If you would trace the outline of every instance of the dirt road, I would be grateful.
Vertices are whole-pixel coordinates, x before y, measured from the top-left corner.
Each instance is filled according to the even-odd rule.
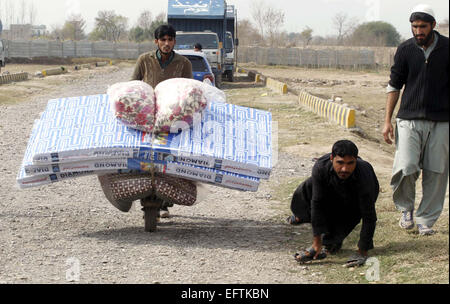
[[[104,73],[91,74],[87,77],[59,79],[57,85],[49,85],[46,90],[28,96],[24,102],[0,104],[0,153],[1,157],[0,196],[0,283],[66,283],[70,281],[83,283],[320,283],[320,275],[307,267],[299,267],[292,257],[298,244],[298,238],[301,233],[309,240],[310,227],[294,230],[283,222],[285,211],[273,197],[273,191],[284,177],[303,177],[309,173],[313,163],[309,157],[300,157],[281,152],[279,156],[282,161],[275,167],[271,180],[262,182],[258,193],[245,193],[206,185],[207,197],[192,207],[175,206],[171,210],[174,217],[162,220],[156,233],[144,233],[142,214],[138,202],[127,215],[115,209],[105,198],[96,177],[92,176],[27,190],[18,190],[15,180],[26,146],[33,122],[45,108],[48,99],[54,98],[104,93],[108,85],[128,79],[133,67],[119,68],[111,68]],[[253,87],[244,81],[224,90],[234,97],[239,87]],[[259,90],[254,93],[250,90],[246,93],[248,98],[259,99]],[[79,277],[72,275],[79,265]]]
[[[344,102],[357,109],[356,122],[366,136],[345,129],[302,108],[293,94],[281,96],[241,75],[236,83],[226,84],[224,89],[230,103],[267,110],[272,113],[279,145],[277,162],[270,180],[262,182],[258,193],[246,193],[205,185],[206,196],[193,207],[174,206],[171,210],[174,218],[163,219],[157,233],[146,233],[139,203],[127,215],[115,209],[105,198],[96,177],[85,177],[30,190],[18,190],[15,180],[34,120],[45,107],[48,99],[54,98],[105,93],[108,85],[128,79],[133,67],[128,62],[115,66],[82,71],[0,87],[0,153],[1,157],[0,198],[0,283],[67,283],[68,279],[74,283],[340,283],[368,283],[365,274],[370,265],[351,272],[341,266],[355,250],[359,237],[358,228],[346,239],[341,252],[313,265],[298,265],[291,256],[300,248],[306,248],[311,242],[311,225],[291,226],[284,223],[293,191],[311,172],[313,159],[329,152],[333,143],[339,139],[351,139],[359,148],[361,157],[373,164],[381,187],[376,206],[378,219],[374,240],[375,249],[369,254],[379,260],[381,273],[380,283],[448,283],[449,251],[448,192],[443,213],[435,226],[439,233],[429,238],[420,237],[413,231],[407,234],[398,227],[398,212],[392,203],[392,192],[389,187],[394,148],[380,141],[380,124],[383,117],[387,72],[354,72],[335,70],[309,70],[291,67],[255,67],[264,75],[287,81],[291,89],[304,89],[317,96],[328,98],[333,95],[342,97]],[[79,281],[75,280],[72,271],[79,269]],[[417,185],[417,199],[421,194],[420,181]]]

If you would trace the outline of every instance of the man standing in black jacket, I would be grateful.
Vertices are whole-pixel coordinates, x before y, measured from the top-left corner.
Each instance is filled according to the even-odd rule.
[[[395,137],[396,148],[391,185],[393,192],[393,200],[398,210],[402,212],[399,224],[403,229],[411,229],[415,226],[414,222],[415,184],[422,170],[422,181],[423,195],[415,215],[418,230],[420,235],[430,235],[436,233],[432,228],[442,212],[448,180],[449,162],[449,39],[434,31],[436,24],[433,10],[427,5],[421,4],[413,9],[410,19],[412,30],[414,37],[406,41],[399,46],[396,53],[387,90],[388,94],[386,106],[386,113],[383,134],[385,141],[391,145],[394,138],[394,129],[392,123],[392,116],[400,95],[400,90],[405,86],[396,120]]]
[[[292,215],[288,220],[290,224],[312,223],[313,243],[309,249],[296,255],[296,259],[301,262],[324,258],[327,253],[335,253],[341,248],[343,240],[347,237],[362,220],[362,224],[358,246],[358,253],[348,261],[350,266],[363,264],[368,254],[368,250],[373,249],[373,238],[377,219],[375,205],[379,192],[379,184],[372,166],[367,162],[358,157],[358,149],[353,142],[346,140],[340,140],[333,145],[331,154],[327,154],[318,159],[312,170],[312,176],[300,185],[294,193],[291,204]],[[324,245],[326,250],[321,250]]]

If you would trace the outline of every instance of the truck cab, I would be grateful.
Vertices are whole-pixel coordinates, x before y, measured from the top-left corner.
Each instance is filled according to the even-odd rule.
[[[221,83],[221,76],[223,69],[224,59],[223,52],[221,48],[221,43],[219,42],[219,38],[217,34],[213,32],[209,31],[197,32],[191,32],[177,31],[176,36],[176,41],[175,50],[194,50],[194,45],[198,43],[202,44],[202,51],[206,56],[215,76],[216,86],[219,87]]]
[[[6,49],[4,41],[0,39],[0,70],[1,72],[1,68],[5,66],[6,62],[5,63],[6,57]]]
[[[236,57],[234,40],[231,32],[227,31],[225,37],[226,41],[225,46],[225,60],[224,64],[225,64],[224,74],[229,82],[233,82],[234,80],[235,65]]]

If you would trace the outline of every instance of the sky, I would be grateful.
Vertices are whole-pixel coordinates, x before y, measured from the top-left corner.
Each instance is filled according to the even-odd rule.
[[[409,20],[410,11],[416,4],[425,3],[432,6],[436,14],[437,22],[449,18],[449,0],[312,0],[308,1],[302,0],[260,0],[277,9],[285,12],[285,23],[283,29],[289,32],[300,32],[307,26],[313,29],[313,35],[327,36],[336,34],[336,30],[333,25],[333,18],[337,13],[344,12],[350,17],[354,17],[361,23],[369,21],[384,21],[392,24],[404,38],[409,38],[411,34]],[[167,12],[168,0],[22,0],[28,3],[34,2],[37,14],[36,24],[45,24],[49,30],[54,26],[62,26],[67,16],[71,14],[81,14],[87,23],[87,33],[94,28],[94,20],[99,10],[113,10],[118,14],[129,18],[129,26],[134,26],[137,19],[142,11],[149,10],[156,16],[161,12]],[[251,15],[253,0],[227,0],[227,3],[235,5],[238,12],[238,19],[248,19],[253,22]],[[10,3],[16,3],[15,13],[19,14],[20,1],[6,0],[0,0],[0,17],[5,18],[5,4]]]

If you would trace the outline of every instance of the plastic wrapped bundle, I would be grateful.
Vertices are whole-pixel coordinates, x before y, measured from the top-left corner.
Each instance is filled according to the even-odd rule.
[[[126,125],[132,128],[147,132],[152,132],[154,127],[156,107],[154,90],[151,86],[144,82],[140,81],[132,81],[130,82],[126,82],[114,84],[108,89],[108,93],[111,107],[117,118]]]
[[[208,103],[213,102],[219,102],[226,103],[227,101],[225,92],[219,89],[212,85],[209,79],[205,79],[207,80],[202,83],[203,84],[206,98]]]
[[[155,91],[157,110],[156,119],[154,129],[155,132],[170,132],[170,129],[174,122],[186,122],[185,126],[192,126],[195,113],[198,113],[204,110],[208,106],[207,96],[205,92],[205,88],[207,85],[196,80],[183,78],[174,78],[162,82],[156,86]]]

